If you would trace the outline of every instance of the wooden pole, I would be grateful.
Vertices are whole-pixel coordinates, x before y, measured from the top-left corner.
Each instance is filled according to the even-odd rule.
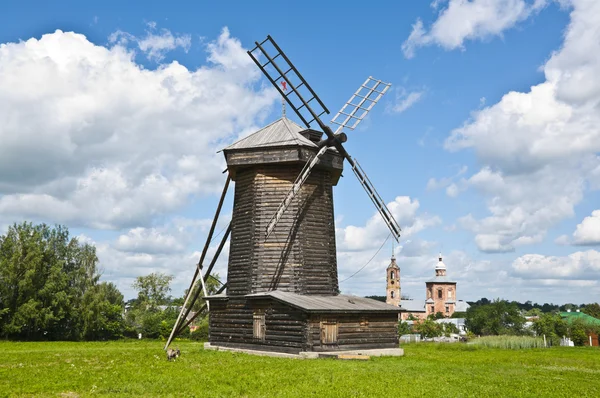
[[[219,256],[226,242],[231,231],[231,223],[230,223],[223,237],[215,254],[211,263],[208,268],[207,272],[205,274],[207,280],[210,271],[211,271]],[[190,303],[189,308],[187,309],[183,318],[184,320],[190,312],[193,305],[196,301],[199,295],[201,290],[198,289],[194,295],[193,299]],[[182,328],[178,329],[177,333],[181,332]]]
[[[191,318],[189,318],[191,319],[181,326],[177,333],[179,333],[185,328],[189,326],[198,316],[206,307],[206,304],[201,307],[199,311],[194,314]],[[215,294],[219,294],[224,291],[227,286],[226,282]]]
[[[169,338],[164,348],[166,351],[175,335],[175,333],[181,320],[182,315],[185,309],[197,278],[208,249],[220,214],[224,200],[226,196],[231,178],[228,174],[214,217],[202,253],[186,295],[185,300]],[[191,302],[190,307],[194,304]]]
[[[545,349],[547,346],[546,336],[545,333],[543,336],[544,344]]]

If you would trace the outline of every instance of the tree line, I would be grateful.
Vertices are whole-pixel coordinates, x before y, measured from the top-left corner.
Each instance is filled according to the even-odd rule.
[[[183,298],[174,298],[169,295],[172,276],[158,273],[137,277],[132,287],[138,292],[137,298],[124,303],[124,297],[115,284],[100,280],[101,274],[95,247],[70,236],[66,226],[51,227],[45,224],[22,223],[11,225],[5,235],[0,236],[0,337],[18,340],[105,340],[126,337],[137,337],[139,333],[148,338],[168,337],[177,317]],[[209,294],[218,289],[218,276],[208,279]],[[196,335],[201,337],[207,333],[206,320],[199,319],[200,328]],[[195,304],[195,310],[199,309],[202,303]]]

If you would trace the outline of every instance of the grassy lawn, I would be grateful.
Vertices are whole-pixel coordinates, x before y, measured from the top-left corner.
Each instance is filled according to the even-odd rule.
[[[342,361],[329,359],[309,360],[280,359],[202,350],[202,343],[176,342],[183,354],[176,362],[168,362],[162,349],[164,343],[157,341],[124,341],[120,342],[69,343],[28,343],[0,342],[0,396],[107,396],[118,395],[141,396],[165,396],[250,397],[259,396],[298,397],[302,396],[335,397],[367,396],[378,397],[420,396],[437,397],[471,396],[482,397],[505,396],[529,396],[600,397],[600,349],[564,347],[547,349],[513,350],[469,347],[463,344],[435,344],[425,343],[405,345],[405,357],[374,358],[369,361]]]

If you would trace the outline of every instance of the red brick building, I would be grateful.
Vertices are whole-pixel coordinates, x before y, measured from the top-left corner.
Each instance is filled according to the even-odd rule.
[[[396,306],[400,306],[403,310],[400,315],[402,320],[406,320],[410,317],[421,319],[425,319],[428,315],[440,312],[446,317],[450,317],[455,311],[464,312],[470,307],[467,303],[461,300],[457,300],[457,283],[449,279],[446,274],[447,270],[440,253],[435,269],[435,276],[430,280],[426,281],[426,300],[403,300],[400,295],[401,293],[400,278],[400,269],[394,256],[392,256],[391,262],[386,271],[387,290],[386,295],[386,302]]]

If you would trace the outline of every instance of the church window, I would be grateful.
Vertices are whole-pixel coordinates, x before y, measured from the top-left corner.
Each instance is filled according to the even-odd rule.
[[[446,306],[445,309],[446,313],[449,313],[449,306]]]
[[[432,304],[431,309],[431,313],[434,313],[435,312],[434,307]]]
[[[441,288],[439,291],[438,289],[438,298],[441,299],[443,295]]]
[[[452,297],[452,289],[449,289],[448,292],[448,298],[451,299]]]
[[[390,293],[390,297],[393,299],[395,296],[394,291],[391,291]]]
[[[395,279],[395,275],[394,271],[391,271],[390,277],[392,280]]]

